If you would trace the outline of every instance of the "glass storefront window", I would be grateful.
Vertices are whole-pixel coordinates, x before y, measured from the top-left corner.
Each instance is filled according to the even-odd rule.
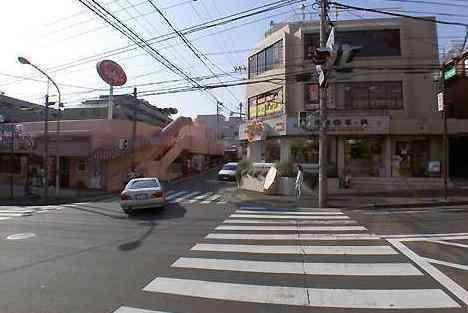
[[[345,149],[345,172],[350,172],[352,176],[361,177],[365,177],[372,176],[377,177],[385,176],[385,169],[383,159],[383,140],[379,138],[349,138],[344,141]]]
[[[428,176],[429,150],[429,141],[425,140],[403,140],[395,142],[395,151],[393,157],[393,176],[412,177],[424,177]]]
[[[296,163],[314,164],[318,164],[319,152],[319,147],[317,139],[312,139],[299,138],[290,140],[291,148],[291,160]]]

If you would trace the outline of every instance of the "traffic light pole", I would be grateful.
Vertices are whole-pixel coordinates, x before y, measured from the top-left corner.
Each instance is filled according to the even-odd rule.
[[[327,84],[325,83],[320,86],[320,103],[319,107],[320,117],[319,142],[319,185],[318,183],[319,191],[319,199],[318,203],[320,208],[325,208],[327,205],[327,138],[326,130],[327,110]],[[320,0],[320,47],[325,49],[327,38],[327,20],[328,0]]]
[[[137,122],[137,106],[138,102],[137,95],[137,88],[135,87],[133,91],[134,100],[133,111],[132,135],[131,146],[131,167],[132,171],[136,171],[136,142]]]

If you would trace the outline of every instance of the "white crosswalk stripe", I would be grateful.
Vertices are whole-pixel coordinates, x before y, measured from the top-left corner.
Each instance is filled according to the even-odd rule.
[[[171,267],[204,269],[215,270],[234,271],[251,272],[268,273],[322,275],[362,276],[419,276],[424,275],[410,263],[313,263],[291,262],[279,262],[253,261],[225,259],[191,258],[183,258],[178,259]]]
[[[220,225],[215,228],[215,230],[239,230],[262,231],[296,231],[300,230],[305,231],[364,231],[367,229],[362,226],[262,226],[240,225]]]
[[[327,289],[274,286],[228,283],[198,280],[158,277],[143,289],[145,291],[156,292],[212,299],[274,304],[320,307],[352,308],[359,309],[367,308],[372,309],[404,309],[427,308],[454,308],[459,307],[458,303],[447,296],[442,290],[436,289],[365,290],[359,289]]]
[[[351,240],[379,240],[382,238],[380,236],[365,234],[249,234],[241,233],[243,234],[233,233],[211,233],[204,238],[208,239],[231,240],[242,240],[273,241],[298,240],[296,241],[314,240],[319,241],[324,240],[328,241]]]
[[[232,214],[202,240],[190,249],[191,257],[180,257],[171,265],[177,277],[157,277],[144,287],[143,292],[169,294],[183,301],[193,301],[193,297],[209,300],[264,304],[275,304],[316,308],[355,309],[387,309],[392,310],[460,308],[460,304],[440,288],[419,288],[420,280],[427,279],[426,273],[420,270],[408,260],[404,261],[401,253],[379,236],[371,234],[362,226],[338,210],[323,210],[309,209],[276,211],[272,209],[253,207],[243,207]],[[383,279],[400,279],[400,286],[392,285],[392,289],[382,288],[382,284],[374,287],[376,277]],[[364,290],[352,286],[343,289],[342,279],[369,281]],[[327,277],[326,288],[320,288],[324,281],[320,279],[305,279],[298,285],[289,285],[286,281],[299,280],[300,275]],[[162,313],[123,306],[113,313]],[[214,194],[205,199],[200,195],[190,200],[204,202],[219,199],[219,195]],[[265,274],[262,283],[256,281],[259,274]],[[288,280],[277,275],[290,275]],[[315,284],[302,286],[304,281]],[[209,278],[214,271],[216,279]],[[242,272],[242,276],[232,276]],[[190,277],[183,277],[190,272]]]
[[[294,254],[317,255],[386,255],[399,254],[394,249],[389,246],[335,246],[322,246],[324,245],[315,246],[283,245],[284,246],[276,245],[251,245],[229,244],[197,244],[190,249],[193,251],[202,251],[225,252],[249,253],[260,254]]]
[[[336,219],[334,220],[341,219],[349,219],[349,217],[345,216],[307,216],[285,215],[264,215],[250,214],[252,215],[246,214],[232,214],[231,213],[230,218],[232,218],[263,219],[299,219],[306,220],[304,219],[315,220],[329,220]]]
[[[211,192],[193,191],[189,191],[183,190],[185,191],[173,192],[169,192],[166,197],[166,201],[170,203],[197,203],[208,204],[212,203],[217,204],[223,204],[228,203],[222,199],[221,195]]]
[[[299,211],[301,212],[295,211],[280,211],[274,210],[266,211],[246,210],[237,210],[236,213],[243,214],[260,214],[281,215],[298,215],[302,217],[302,216],[315,215],[322,215],[326,216],[339,215],[343,215],[343,213],[339,212],[315,212]]]
[[[228,219],[223,221],[223,224],[268,224],[297,225],[340,225],[357,224],[357,222],[353,220],[309,220],[305,221],[291,220],[260,220],[238,219]]]

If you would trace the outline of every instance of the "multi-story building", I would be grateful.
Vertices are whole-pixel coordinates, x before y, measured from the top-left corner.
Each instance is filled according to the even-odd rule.
[[[437,83],[434,76],[439,70],[439,59],[436,23],[404,18],[386,18],[340,21],[336,23],[336,42],[345,43],[362,48],[352,63],[354,71],[347,73],[334,73],[328,83],[328,116],[327,123],[329,176],[337,176],[349,171],[354,176],[393,177],[397,176],[412,177],[440,176],[443,162],[443,147],[442,142],[443,122],[437,108]],[[316,112],[319,104],[319,92],[312,55],[319,42],[319,21],[276,24],[265,35],[248,58],[249,81],[264,81],[247,85],[248,107],[247,111],[248,121],[240,126],[240,139],[248,142],[248,157],[253,161],[264,162],[291,161],[306,164],[318,164],[318,120],[313,120],[307,131],[298,126],[298,118],[300,111]],[[449,134],[468,132],[468,126],[457,120],[449,120]]]
[[[213,115],[198,115],[196,121],[203,123],[209,128],[218,133],[219,138],[222,139],[224,146],[224,152],[226,160],[235,161],[240,158],[241,154],[241,148],[239,140],[239,127],[241,123],[241,118],[239,117],[230,116],[229,119],[222,115],[211,114]]]

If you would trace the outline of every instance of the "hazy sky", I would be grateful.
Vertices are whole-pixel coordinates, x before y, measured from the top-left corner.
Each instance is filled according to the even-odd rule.
[[[65,105],[78,105],[83,99],[94,98],[98,95],[108,93],[106,84],[98,77],[95,67],[98,57],[77,66],[63,68],[64,64],[128,45],[130,41],[96,16],[76,0],[2,0],[0,24],[2,31],[2,48],[0,52],[0,91],[7,95],[42,104],[46,88],[43,78],[35,73],[31,67],[18,64],[17,56],[24,56],[47,71],[61,86]],[[271,19],[277,22],[303,19],[297,3],[288,7],[208,30],[195,33],[188,36],[191,41],[225,72],[232,72],[235,65],[246,64],[246,57],[257,41],[261,39]],[[170,21],[179,29],[268,3],[274,0],[154,0],[156,4],[164,11]],[[338,0],[343,3],[377,8],[402,9],[413,15],[434,15],[443,20],[468,22],[468,5],[468,1],[462,0],[394,1],[390,0]],[[99,0],[105,7],[147,39],[170,32],[168,27],[146,0]],[[151,83],[178,78],[139,49],[108,57],[121,64],[127,73],[128,79],[127,85]],[[183,115],[212,114],[216,112],[215,101],[205,93],[199,92],[146,97],[151,103],[163,107],[176,107]],[[180,40],[173,39],[153,45],[157,50],[192,76],[211,75],[203,65]],[[245,103],[245,87],[231,87],[232,94],[225,89],[219,89],[213,92],[227,107],[226,111],[237,109],[240,100]],[[464,39],[465,28],[438,25],[439,47],[443,48],[453,39]],[[341,12],[338,19],[351,19],[377,16],[362,12],[353,13]],[[316,19],[317,15],[312,7],[313,1],[306,1],[308,18]],[[175,84],[141,86],[139,90],[155,90]],[[120,89],[114,93],[131,93],[132,89]],[[39,81],[25,80],[20,77],[28,77]],[[233,77],[222,77],[223,81]],[[219,68],[215,69],[216,74],[220,72]],[[442,6],[433,3],[447,4]]]

